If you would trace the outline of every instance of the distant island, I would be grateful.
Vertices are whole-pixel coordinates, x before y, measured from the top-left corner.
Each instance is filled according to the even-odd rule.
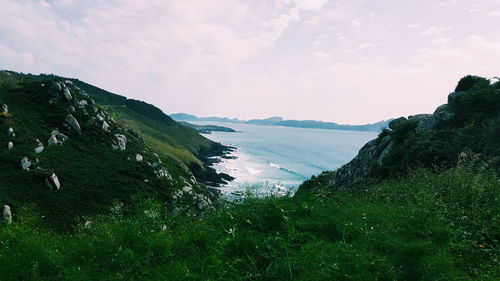
[[[177,123],[179,123],[189,128],[194,130],[199,133],[208,134],[212,134],[210,133],[216,131],[221,132],[237,132],[237,131],[231,128],[226,127],[222,126],[210,125],[200,125],[189,123],[185,121],[180,121]]]
[[[228,123],[247,124],[290,127],[303,128],[312,128],[319,129],[340,130],[365,131],[374,131],[378,132],[388,127],[388,124],[392,119],[369,124],[359,125],[352,125],[340,124],[332,122],[327,122],[312,120],[285,120],[281,117],[272,117],[264,119],[241,120],[237,118],[215,117],[198,117],[191,114],[179,113],[169,115],[171,118],[178,121],[192,121],[217,122]]]

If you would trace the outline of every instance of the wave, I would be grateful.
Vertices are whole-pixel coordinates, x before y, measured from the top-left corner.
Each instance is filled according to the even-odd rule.
[[[295,176],[299,177],[303,179],[307,179],[308,178],[303,175],[294,171],[288,169],[280,166],[280,165],[272,163],[269,163],[269,166],[276,168],[282,171]]]

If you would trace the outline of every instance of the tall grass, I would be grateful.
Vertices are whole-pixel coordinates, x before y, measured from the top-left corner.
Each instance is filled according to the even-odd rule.
[[[91,218],[74,233],[64,234],[43,230],[37,227],[35,219],[26,214],[24,219],[9,226],[0,226],[0,280],[472,280],[497,280],[499,220],[498,204],[500,183],[494,173],[461,167],[436,174],[423,170],[418,170],[403,179],[361,186],[350,192],[335,192],[319,188],[291,197],[262,197],[246,196],[238,203],[222,203],[217,210],[202,217],[193,218],[166,212],[162,204],[146,201],[131,217],[117,204],[110,215]]]

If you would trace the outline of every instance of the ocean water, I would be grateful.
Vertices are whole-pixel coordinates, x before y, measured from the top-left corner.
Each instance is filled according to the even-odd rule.
[[[235,159],[224,159],[213,167],[219,172],[223,172],[235,177],[235,180],[226,185],[218,188],[225,194],[231,194],[243,191],[251,188],[260,193],[276,192],[281,193],[289,191],[293,193],[303,181],[326,170],[333,170],[350,161],[363,145],[377,136],[378,132],[366,132],[294,128],[274,126],[262,126],[246,124],[240,124],[209,122],[193,122],[202,125],[218,125],[232,128],[238,131],[237,133],[213,132],[204,136],[214,141],[238,148],[231,155]]]

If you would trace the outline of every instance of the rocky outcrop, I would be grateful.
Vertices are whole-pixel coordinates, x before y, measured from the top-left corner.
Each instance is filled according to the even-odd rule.
[[[65,124],[71,129],[79,135],[83,134],[82,133],[82,131],[80,125],[73,115],[72,114],[68,114],[65,119]]]
[[[9,127],[7,131],[7,133],[8,137],[12,138],[15,137],[14,129],[10,127]]]
[[[440,124],[453,118],[455,114],[447,103],[438,107],[433,114],[420,114],[407,117],[401,117],[393,120],[388,124],[389,130],[383,135],[381,135],[376,139],[369,142],[361,148],[357,156],[352,160],[335,171],[322,173],[321,177],[327,177],[329,184],[336,189],[342,189],[363,181],[375,174],[384,164],[396,146],[399,145],[393,138],[392,132],[402,128],[402,126],[407,127],[402,130],[429,131],[434,131],[439,129]],[[467,92],[455,92],[450,94],[448,98],[449,102],[455,102]]]
[[[127,139],[126,136],[125,136],[121,134],[115,134],[115,140],[114,140],[112,145],[113,149],[126,150]]]
[[[47,187],[51,189],[54,189],[59,190],[61,186],[60,182],[56,174],[54,172],[50,177],[46,178],[45,182]]]
[[[29,159],[28,157],[23,157],[20,162],[20,167],[21,165],[22,170],[29,171],[30,169],[30,165],[31,167],[32,163]]]
[[[44,146],[40,140],[38,139],[36,139],[35,142],[36,146],[34,150],[37,154],[42,152],[44,150]]]
[[[7,224],[11,224],[12,222],[12,214],[10,206],[6,205],[3,206],[2,217],[3,221]]]

